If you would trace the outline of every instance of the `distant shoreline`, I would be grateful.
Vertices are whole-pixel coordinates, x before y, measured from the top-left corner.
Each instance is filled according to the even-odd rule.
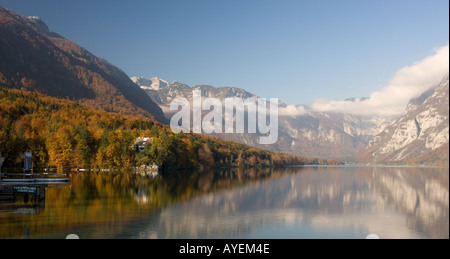
[[[342,165],[286,165],[286,167],[330,167],[355,168],[359,168],[357,167],[366,168],[374,167],[385,168],[438,168],[440,169],[449,168],[449,166],[442,166],[422,165],[392,165],[372,164],[368,165],[360,164],[346,164]]]

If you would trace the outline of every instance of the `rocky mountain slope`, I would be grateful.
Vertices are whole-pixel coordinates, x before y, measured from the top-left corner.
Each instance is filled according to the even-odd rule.
[[[378,133],[394,119],[374,116],[370,117],[357,116],[346,114],[333,114],[318,112],[305,105],[292,106],[279,102],[280,115],[279,120],[279,139],[275,145],[259,145],[259,136],[254,134],[214,134],[218,137],[239,142],[256,147],[285,152],[297,155],[327,158],[352,159],[356,153],[364,151],[371,137]],[[242,89],[230,87],[216,87],[205,85],[191,87],[176,81],[160,87],[162,81],[154,79],[145,81],[141,78],[135,78],[137,84],[141,86],[154,101],[161,107],[169,119],[175,112],[169,109],[171,101],[176,97],[186,97],[192,104],[192,90],[202,90],[202,98],[211,97],[221,99],[238,97],[244,99],[251,98],[255,99],[259,97]]]
[[[403,115],[371,140],[367,148],[366,159],[372,162],[422,164],[448,164],[449,158],[449,80],[448,76],[439,85],[427,91],[417,98],[410,101]]]
[[[257,135],[251,134],[218,134],[214,136],[239,142],[256,147],[285,152],[296,155],[326,158],[336,158],[349,161],[372,163],[423,164],[448,165],[449,158],[449,104],[448,75],[440,85],[430,89],[418,97],[410,101],[403,115],[399,117],[365,116],[359,116],[348,114],[319,112],[306,105],[292,106],[280,102],[279,138],[276,144],[268,146],[259,145]],[[259,97],[241,89],[229,87],[198,86],[192,87],[175,81],[158,90],[150,89],[145,90],[153,100],[160,105],[169,119],[174,112],[169,110],[170,102],[176,97],[183,97],[192,102],[192,90],[202,90],[202,97],[213,97],[221,99],[237,97],[245,99],[250,98],[256,99]]]
[[[126,74],[118,68],[101,58],[95,56],[82,47],[67,39],[49,30],[48,26],[38,17],[25,17],[10,10],[0,6],[0,85],[5,87],[37,92],[56,97],[68,98],[72,100],[77,100],[97,108],[101,108],[108,111],[131,115],[142,115],[163,122],[168,122],[159,106],[150,99],[141,88],[134,84]]]
[[[169,83],[156,77],[150,79],[146,79],[143,77],[131,77],[131,80],[135,83],[139,85],[142,89],[146,89],[159,90],[169,85]]]
[[[348,161],[354,161],[355,154],[363,151],[370,139],[377,134],[387,125],[393,120],[389,117],[371,116],[357,116],[349,114],[316,112],[308,106],[304,106],[305,114],[294,116],[282,116],[280,119],[280,130],[284,132],[292,141],[282,148],[290,153],[301,155],[312,153],[320,157],[330,157],[342,159]]]

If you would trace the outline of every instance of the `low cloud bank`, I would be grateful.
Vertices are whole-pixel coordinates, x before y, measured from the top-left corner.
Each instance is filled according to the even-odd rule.
[[[435,54],[415,63],[411,66],[406,67],[398,71],[394,77],[387,86],[379,91],[372,93],[368,99],[357,99],[350,101],[345,101],[322,99],[316,100],[311,107],[315,110],[325,112],[333,112],[346,113],[358,115],[378,115],[387,116],[400,115],[404,110],[406,106],[411,99],[420,95],[430,88],[439,84],[445,76],[449,74],[449,45],[441,47],[436,50]],[[291,113],[296,110],[290,109]]]

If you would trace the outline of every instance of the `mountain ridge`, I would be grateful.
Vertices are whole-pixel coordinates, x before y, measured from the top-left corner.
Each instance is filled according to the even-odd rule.
[[[408,104],[404,112],[398,119],[371,140],[367,148],[366,157],[370,162],[421,164],[448,164],[449,158],[449,79],[448,74],[439,85],[431,88],[418,97],[411,100]]]
[[[259,148],[267,148],[274,151],[279,151],[302,156],[311,155],[315,157],[341,159],[348,158],[352,160],[356,153],[363,152],[371,137],[379,133],[382,127],[386,126],[394,120],[390,118],[383,118],[379,116],[356,116],[348,114],[335,114],[320,112],[306,105],[288,105],[279,100],[279,139],[275,145],[267,146],[259,145],[256,134],[212,134],[217,137],[242,143]],[[176,97],[183,97],[192,102],[192,90],[202,90],[202,97],[213,97],[223,100],[227,98],[258,99],[259,97],[243,89],[231,87],[216,87],[208,85],[191,86],[175,81],[157,91],[152,86],[143,88],[146,92],[162,109],[169,119],[176,111],[170,111],[170,102]]]
[[[397,117],[365,116],[340,113],[320,112],[307,105],[286,105],[280,100],[279,139],[276,144],[268,147],[260,146],[256,140],[257,135],[247,134],[211,134],[217,137],[242,143],[256,147],[279,151],[302,156],[309,155],[322,158],[333,158],[355,163],[363,163],[422,164],[448,164],[448,75],[441,84],[440,88],[447,86],[447,90],[440,90],[440,99],[428,99],[437,95],[436,90],[439,86],[432,87],[417,97],[410,100],[403,114]],[[193,87],[174,81],[160,90],[146,89],[147,94],[162,108],[168,118],[172,116],[176,111],[169,111],[170,102],[176,97],[185,97],[192,103],[192,90],[201,90],[204,97],[213,97],[221,99],[233,97],[258,99],[259,97],[242,89],[230,87],[217,87],[206,85],[198,85]],[[392,127],[401,128],[396,123],[404,116],[412,112],[418,113],[407,123],[402,126],[412,130],[415,139],[431,130],[437,130],[431,138],[422,138],[423,143],[418,144],[411,139],[407,144],[412,150],[403,151],[404,158],[401,154],[396,154],[398,159],[394,159],[394,154],[387,154],[382,159],[379,154],[384,153],[380,149],[386,150],[393,147],[386,143],[382,144],[377,144],[386,130],[395,131]],[[433,113],[424,109],[422,105],[440,105],[441,113]],[[368,98],[348,98],[347,101],[363,100]]]
[[[131,115],[139,115],[148,117],[160,122],[167,123],[167,120],[158,105],[145,95],[144,91],[135,84],[131,80],[124,72],[104,59],[97,57],[84,48],[56,33],[51,32],[48,27],[40,18],[23,16],[0,6],[0,84],[6,87],[30,91],[34,91],[56,97],[60,97],[80,101],[96,108],[101,108],[107,111]]]

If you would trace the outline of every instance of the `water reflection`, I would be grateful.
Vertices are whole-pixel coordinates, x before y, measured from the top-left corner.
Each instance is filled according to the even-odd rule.
[[[113,173],[76,173],[71,175],[70,184],[64,188],[46,190],[45,206],[39,214],[18,216],[15,212],[20,205],[6,201],[0,203],[0,239],[9,238],[65,238],[68,234],[75,233],[82,238],[114,238],[125,230],[128,225],[149,216],[157,215],[161,209],[171,204],[181,203],[204,194],[226,189],[231,189],[272,176],[277,176],[268,170],[238,170],[240,171],[213,173],[183,172],[176,172],[153,178],[141,176],[127,172]]]
[[[449,238],[449,185],[448,172],[443,171],[438,173],[431,169],[416,169],[415,171],[396,168],[384,169],[374,168],[373,180],[370,187],[377,193],[377,208],[380,212],[387,204],[394,206],[396,210],[404,216],[406,223],[412,232],[420,237],[431,238]]]
[[[304,168],[279,178],[256,183],[240,188],[206,195],[188,202],[166,208],[156,217],[152,217],[144,224],[138,224],[123,235],[141,238],[299,238],[365,238],[368,234],[375,233],[384,238],[449,238],[449,202],[448,171],[429,168],[371,168],[367,167],[357,168],[340,168]]]
[[[35,215],[18,215],[14,213],[14,204],[0,204],[0,238],[63,238],[73,233],[83,238],[362,238],[372,233],[377,234],[382,238],[449,238],[449,182],[447,169],[424,168],[351,167],[308,167],[271,170],[238,170],[215,173],[176,172],[151,178],[127,173],[76,173],[71,176],[70,184],[65,188],[46,190],[45,208]]]

